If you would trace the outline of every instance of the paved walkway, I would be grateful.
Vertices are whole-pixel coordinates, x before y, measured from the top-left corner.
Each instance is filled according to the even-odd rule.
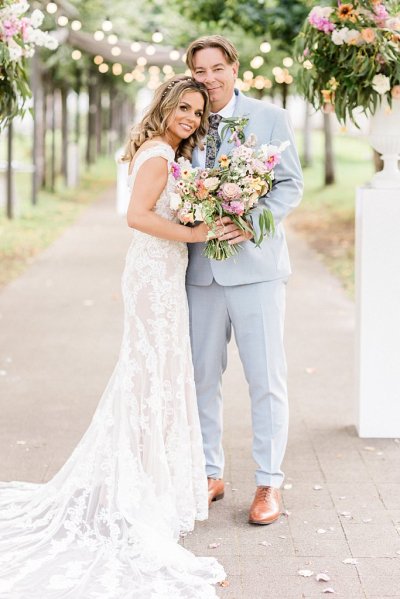
[[[294,272],[288,287],[287,348],[290,376],[291,427],[285,465],[286,476],[284,496],[286,515],[269,527],[250,527],[245,520],[254,489],[250,443],[249,400],[235,345],[231,343],[229,369],[225,376],[225,445],[227,457],[227,492],[224,500],[213,504],[209,521],[198,525],[195,532],[184,539],[185,545],[200,555],[217,555],[229,574],[230,586],[217,590],[222,599],[309,599],[322,596],[329,587],[345,599],[400,597],[400,444],[393,440],[358,439],[353,423],[353,368],[354,307],[335,280],[300,239],[289,236]],[[117,358],[122,328],[122,304],[120,294],[120,277],[131,232],[113,212],[113,192],[109,192],[81,216],[77,223],[37,259],[23,275],[0,292],[0,479],[48,480],[65,461],[86,428]],[[329,574],[330,581],[315,581],[318,573]],[[300,576],[298,570],[314,572],[310,577]],[[357,563],[344,563],[349,557]]]

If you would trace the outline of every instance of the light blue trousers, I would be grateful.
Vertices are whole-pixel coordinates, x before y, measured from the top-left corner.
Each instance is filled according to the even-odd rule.
[[[286,279],[236,286],[221,286],[214,281],[208,286],[187,285],[187,290],[190,314],[190,329],[196,388],[205,455],[207,476],[222,479],[224,467],[224,456],[222,444],[222,375],[227,365],[227,347],[233,326],[236,341],[250,392],[253,435],[253,457],[257,465],[256,474],[256,485],[281,486],[284,477],[281,467],[287,442],[288,423],[287,378],[286,360],[283,343]]]

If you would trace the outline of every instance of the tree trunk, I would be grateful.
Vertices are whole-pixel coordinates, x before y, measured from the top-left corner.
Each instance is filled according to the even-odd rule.
[[[44,151],[43,147],[44,137],[44,125],[43,118],[45,113],[44,108],[45,98],[41,71],[40,60],[37,52],[32,58],[31,66],[32,65],[31,85],[33,97],[33,115],[34,113],[33,127],[32,162],[34,167],[34,171],[32,177],[32,190],[31,201],[33,205],[37,205],[37,198],[38,190],[43,181],[44,161]]]
[[[96,84],[97,82],[96,77],[91,72],[89,75],[88,90],[89,108],[88,112],[87,129],[86,163],[89,166],[95,162],[96,156],[96,114],[97,110],[96,97]]]
[[[64,178],[65,183],[67,184],[68,176],[68,158],[67,160],[68,152],[68,112],[67,105],[68,93],[68,89],[62,86],[61,91],[61,131],[62,135],[61,146],[61,171]]]
[[[51,192],[55,193],[56,173],[56,91],[53,87],[51,95],[51,143],[50,182],[50,188]]]
[[[325,185],[330,185],[335,183],[335,167],[334,163],[333,142],[332,127],[331,114],[323,112],[323,117],[324,126],[325,146],[325,172],[324,181]]]
[[[304,121],[303,138],[303,150],[302,163],[305,168],[311,166],[312,162],[312,155],[311,151],[312,145],[312,133],[310,117],[310,105],[306,100],[305,105]]]
[[[285,108],[287,107],[288,91],[288,84],[284,83],[282,85],[282,107]]]
[[[7,149],[7,179],[6,177],[7,185],[7,198],[6,213],[8,219],[13,219],[14,215],[14,205],[15,197],[14,199],[13,175],[14,175],[12,166],[13,154],[13,132],[12,119],[8,126]]]
[[[42,147],[43,167],[41,175],[40,183],[42,188],[47,187],[48,178],[47,169],[47,150],[46,141],[48,110],[48,104],[49,100],[48,91],[48,87],[42,78],[43,86],[43,102],[42,121],[43,125],[41,145]]]

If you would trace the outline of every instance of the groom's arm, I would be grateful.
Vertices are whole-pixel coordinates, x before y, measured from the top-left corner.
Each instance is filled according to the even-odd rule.
[[[301,200],[303,188],[303,180],[301,167],[296,147],[294,132],[286,110],[281,110],[277,115],[270,142],[277,145],[287,140],[291,143],[284,151],[281,156],[281,162],[274,168],[275,177],[272,189],[267,195],[260,198],[258,205],[251,211],[252,223],[257,237],[259,234],[259,216],[266,206],[271,210],[276,227],[282,221],[285,216],[298,206]]]

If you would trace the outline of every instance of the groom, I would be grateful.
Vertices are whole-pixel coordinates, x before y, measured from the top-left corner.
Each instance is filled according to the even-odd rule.
[[[256,463],[256,491],[249,515],[249,522],[255,524],[269,524],[278,518],[280,513],[280,489],[284,477],[281,467],[287,442],[288,410],[286,379],[286,363],[283,340],[286,283],[291,270],[282,219],[301,202],[302,176],[292,131],[286,111],[268,103],[246,97],[234,88],[239,66],[238,52],[229,40],[217,34],[194,40],[187,50],[187,63],[195,79],[205,84],[209,92],[212,110],[208,139],[213,138],[204,151],[196,150],[193,156],[194,166],[211,167],[220,155],[229,153],[232,149],[227,140],[229,134],[221,141],[220,133],[224,125],[223,118],[248,116],[245,136],[256,134],[258,144],[278,143],[289,140],[291,145],[283,153],[281,163],[275,169],[275,183],[272,190],[253,211],[253,230],[258,231],[258,215],[267,205],[273,213],[276,229],[274,236],[263,241],[260,250],[251,240],[251,234],[244,234],[227,217],[223,217],[224,235],[219,238],[243,244],[237,257],[221,261],[209,260],[202,255],[204,244],[189,244],[189,264],[187,274],[187,289],[190,313],[191,338],[196,387],[206,462],[210,503],[224,496],[224,455],[222,445],[222,407],[221,380],[227,364],[227,346],[233,329],[250,392],[253,433],[253,457]]]

